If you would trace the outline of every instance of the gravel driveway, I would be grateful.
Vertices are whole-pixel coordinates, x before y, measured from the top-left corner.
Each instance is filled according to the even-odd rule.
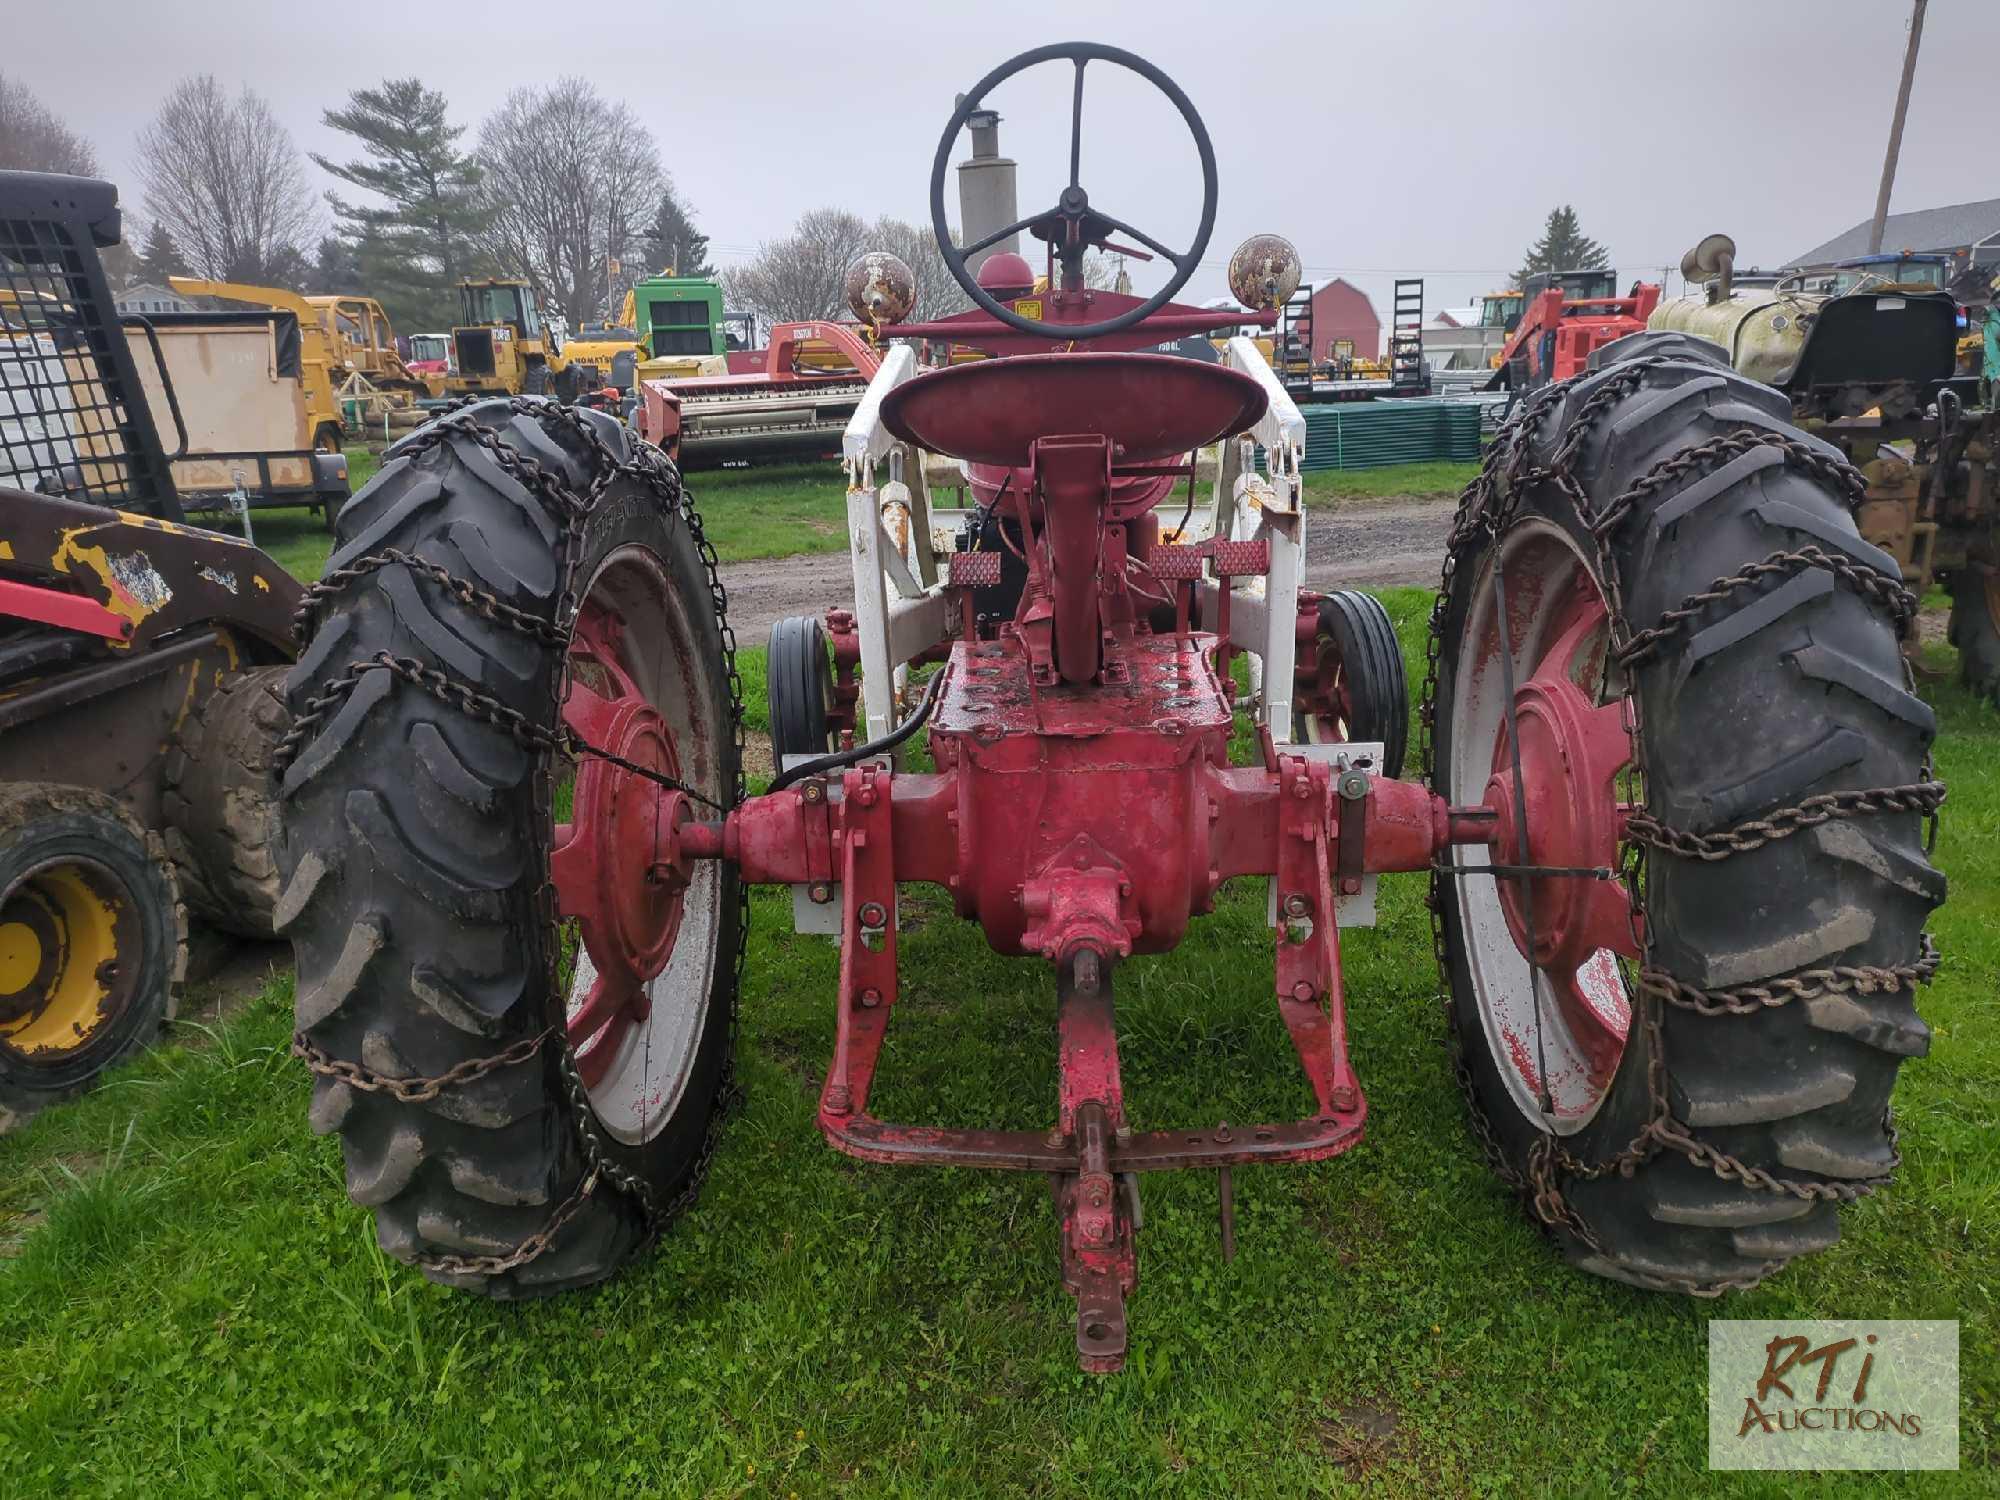
[[[1455,502],[1450,496],[1361,501],[1331,509],[1317,508],[1308,517],[1306,583],[1314,588],[1409,586],[1433,587],[1436,583]],[[722,565],[721,574],[729,595],[731,621],[742,645],[762,645],[776,619],[796,613],[817,614],[852,597],[851,567],[843,551]]]

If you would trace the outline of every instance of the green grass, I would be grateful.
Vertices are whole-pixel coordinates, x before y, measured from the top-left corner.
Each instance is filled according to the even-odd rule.
[[[711,541],[724,561],[744,561],[842,551],[847,542],[845,482],[838,465],[824,462],[696,472],[686,479]],[[1456,495],[1477,472],[1477,464],[1437,462],[1361,470],[1317,472],[1305,476],[1308,504],[1319,505],[1400,497],[1438,498]],[[256,540],[278,563],[304,582],[319,578],[331,549],[331,538],[315,512],[299,509],[270,509],[253,513]],[[358,491],[375,472],[379,461],[364,448],[347,449],[352,486]],[[221,521],[222,529],[234,531],[234,525]]]
[[[828,462],[693,472],[685,480],[703,520],[705,532],[724,561],[743,561],[846,550],[847,538],[845,477],[838,463]]]
[[[1395,498],[1455,498],[1478,473],[1478,462],[1435,461],[1362,469],[1307,472],[1304,479],[1308,502],[1356,501]]]
[[[717,553],[727,561],[842,551],[848,542],[844,480],[837,466],[821,464],[700,472],[687,478]],[[1313,472],[1304,477],[1308,504],[1317,505],[1399,497],[1455,497],[1477,473],[1477,463],[1433,462],[1360,470]]]
[[[702,514],[707,535],[725,560],[742,561],[844,550],[846,543],[845,484],[837,464],[817,463],[701,472],[688,476],[688,485]],[[307,582],[318,578],[331,551],[332,537],[324,528],[317,512],[294,508],[275,508],[252,513],[256,542],[293,575]],[[376,470],[379,459],[362,448],[346,449],[352,486],[358,492]],[[225,518],[214,523],[233,533],[238,528]]]
[[[345,1202],[337,1146],[306,1132],[306,1074],[285,1055],[291,987],[282,979],[215,1035],[190,1030],[0,1148],[0,1495],[304,1494],[1131,1495],[1791,1493],[1800,1486],[1704,1472],[1705,1325],[1709,1316],[1931,1316],[1963,1319],[1962,1486],[1992,1488],[1996,1379],[1996,986],[2000,984],[2000,722],[1954,687],[1938,686],[1940,770],[1954,788],[1937,855],[1954,887],[1934,926],[1948,962],[1923,1001],[1937,1040],[1897,1090],[1905,1165],[1894,1188],[1847,1211],[1841,1244],[1720,1307],[1637,1292],[1562,1267],[1479,1160],[1446,1067],[1420,880],[1384,877],[1380,926],[1344,944],[1354,1056],[1372,1105],[1368,1141],[1339,1162],[1237,1173],[1239,1256],[1219,1262],[1212,1175],[1147,1177],[1131,1367],[1116,1379],[1079,1376],[1045,1184],[1023,1176],[865,1167],[826,1150],[813,1130],[814,1093],[831,1043],[835,950],[791,935],[783,896],[759,896],[742,999],[741,1071],[750,1089],[699,1204],[650,1257],[609,1286],[547,1302],[500,1307],[432,1286],[377,1252],[368,1213]],[[1177,952],[1120,969],[1121,1037],[1129,1101],[1140,1125],[1296,1116],[1307,1096],[1271,1002],[1261,889],[1232,891]],[[1043,1125],[1055,1100],[1051,988],[1044,966],[999,958],[932,893],[917,892],[902,943],[904,989],[876,1101],[886,1115],[953,1124]],[[1941,1486],[1892,1476],[1829,1476],[1820,1485],[1844,1492],[1927,1492]],[[1408,649],[1416,646],[1427,596],[1387,594]],[[748,654],[746,699],[761,719],[761,661]]]

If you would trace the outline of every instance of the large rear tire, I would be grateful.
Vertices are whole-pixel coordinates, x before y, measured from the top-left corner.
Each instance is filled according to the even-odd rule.
[[[667,463],[605,415],[519,399],[487,401],[431,424],[392,448],[378,476],[345,508],[329,574],[347,580],[317,595],[318,628],[288,683],[296,725],[282,781],[286,820],[278,922],[297,947],[299,1048],[315,1071],[311,1127],[341,1136],[350,1197],[374,1210],[381,1247],[437,1280],[505,1299],[546,1293],[606,1278],[691,1202],[705,1173],[727,1096],[743,914],[738,880],[722,862],[700,863],[680,905],[666,966],[646,982],[647,1018],[622,1013],[614,1056],[599,1055],[595,1083],[565,1035],[597,974],[555,918],[554,823],[585,801],[546,762],[559,694],[614,675],[645,684],[679,751],[679,773],[716,803],[732,803],[741,788],[733,683],[700,527]],[[589,656],[577,625],[607,598],[630,616],[630,630]],[[434,674],[434,692],[382,662],[384,656]],[[616,466],[587,512],[565,514]],[[643,786],[619,772],[613,798]],[[454,1077],[435,1089],[411,1081]]]
[[[1927,861],[1923,815],[1938,793],[1875,793],[1927,784],[1933,712],[1908,690],[1897,644],[1903,597],[1894,560],[1857,536],[1838,453],[1792,428],[1786,398],[1690,351],[1669,350],[1594,372],[1524,401],[1462,508],[1436,621],[1441,639],[1433,786],[1454,803],[1475,803],[1509,765],[1494,574],[1504,564],[1514,678],[1525,682],[1546,659],[1565,600],[1621,602],[1628,630],[1669,627],[1623,669],[1640,714],[1633,742],[1644,771],[1644,936],[1637,973],[1600,949],[1569,979],[1527,965],[1496,877],[1441,879],[1436,887],[1453,1042],[1476,1128],[1499,1175],[1519,1189],[1569,1258],[1590,1271],[1653,1288],[1708,1294],[1746,1285],[1839,1237],[1838,1205],[1885,1184],[1898,1161],[1888,1102],[1901,1062],[1929,1048],[1912,990],[1935,964],[1922,930],[1946,883]],[[1555,666],[1611,705],[1624,697],[1602,633]],[[1502,506],[1497,537],[1464,522],[1487,502]],[[1831,815],[1795,818],[1781,811],[1835,793]],[[1534,881],[1545,923],[1564,882]],[[1590,521],[1623,508],[1601,551]],[[1782,831],[1760,841],[1756,820],[1775,820]],[[1461,848],[1461,866],[1488,859]]]
[[[148,833],[110,797],[95,789],[34,783],[0,785],[0,1133],[91,1084],[108,1068],[151,1043],[174,1013],[186,966],[186,918],[172,862],[159,838]]]

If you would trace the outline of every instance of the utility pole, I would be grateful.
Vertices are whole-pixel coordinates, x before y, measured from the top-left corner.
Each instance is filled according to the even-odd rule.
[[[1927,4],[1927,0],[1913,0],[1913,9],[1909,27],[1909,36],[1869,240],[1869,254],[1881,252],[1886,218],[1893,185]]]

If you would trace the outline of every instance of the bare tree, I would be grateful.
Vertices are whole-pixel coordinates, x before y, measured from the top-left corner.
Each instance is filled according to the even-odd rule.
[[[232,102],[211,74],[188,77],[175,87],[139,138],[139,168],[145,191],[145,210],[155,229],[164,228],[194,274],[213,279],[259,281],[276,279],[303,264],[301,246],[316,243],[324,224],[294,141],[261,97],[246,87]]]
[[[843,285],[846,269],[869,247],[868,225],[856,215],[841,209],[821,208],[802,214],[790,236],[761,244],[754,260],[724,273],[725,294],[733,307],[754,312],[768,323],[840,317],[845,310]]]
[[[0,73],[0,168],[92,176],[99,169],[92,145],[72,131],[23,84]]]
[[[910,264],[917,289],[916,316],[927,318],[946,316],[971,304],[949,271],[930,230],[885,216],[871,225],[846,210],[823,208],[803,214],[790,236],[762,244],[750,263],[724,272],[725,291],[732,307],[756,312],[767,323],[850,317],[843,290],[846,269],[865,251],[886,250]]]
[[[868,248],[885,250],[902,258],[911,268],[917,293],[913,316],[927,320],[951,315],[970,307],[972,302],[950,272],[931,228],[884,216],[872,226]]]
[[[653,137],[625,105],[604,100],[585,79],[569,77],[547,90],[516,89],[482,127],[478,150],[484,203],[492,215],[489,249],[504,267],[530,281],[572,328],[605,320],[612,281],[611,263],[643,258],[642,240],[667,182]]]

